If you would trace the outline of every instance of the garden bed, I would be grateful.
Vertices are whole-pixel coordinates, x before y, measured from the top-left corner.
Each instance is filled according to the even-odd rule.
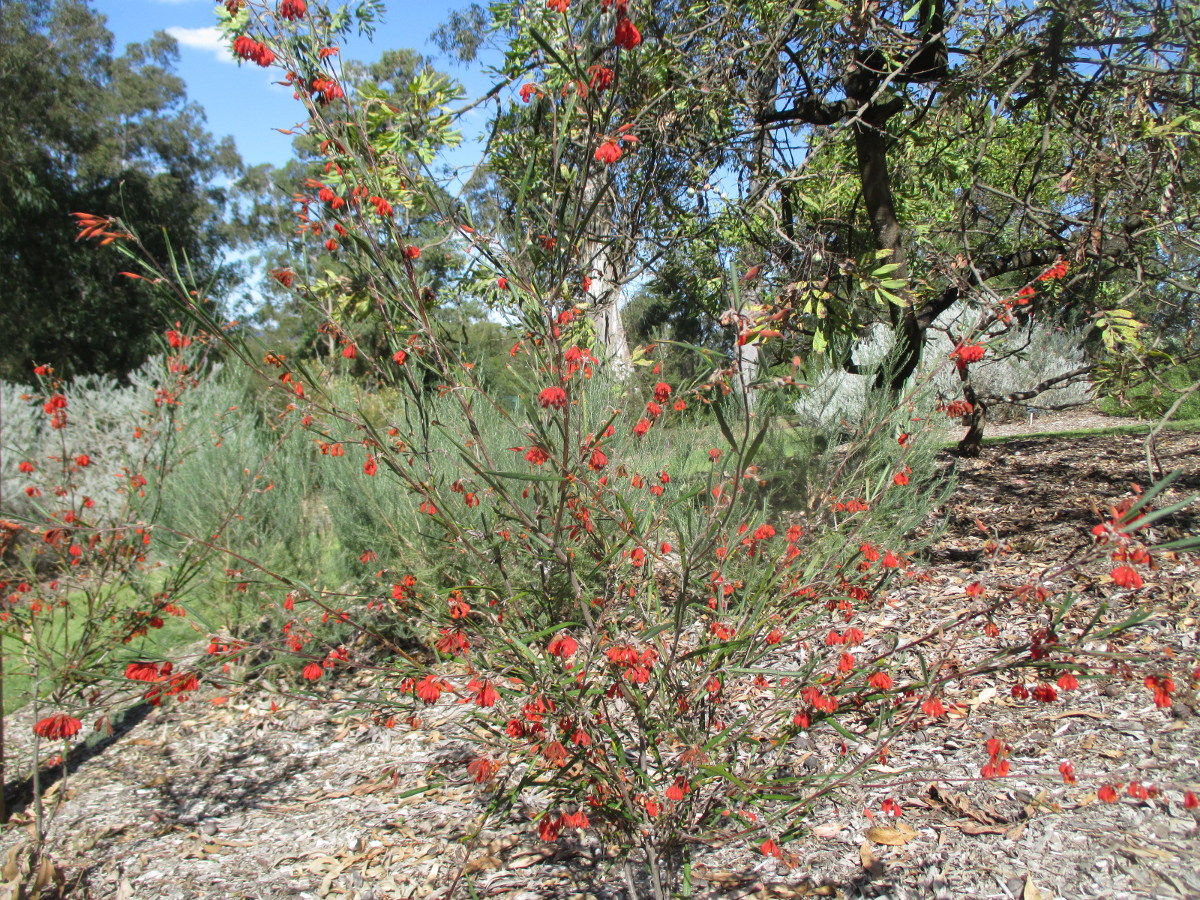
[[[488,815],[490,796],[468,776],[469,720],[460,704],[433,707],[420,730],[383,727],[361,713],[377,684],[367,674],[328,685],[322,703],[296,699],[268,682],[233,690],[207,689],[185,703],[156,710],[104,752],[84,762],[47,803],[63,802],[51,831],[51,854],[67,875],[67,896],[85,898],[345,898],[458,897],[621,897],[626,889],[614,853],[593,831],[566,834],[554,845],[538,841],[532,819],[540,811],[536,795],[510,813]],[[718,840],[694,844],[691,889],[695,897],[1179,898],[1200,895],[1200,856],[1195,811],[1183,808],[1183,791],[1200,789],[1200,723],[1193,684],[1179,676],[1196,668],[1200,572],[1195,556],[1164,556],[1143,589],[1132,593],[1114,586],[1104,565],[1086,567],[1053,583],[1113,621],[1140,610],[1149,617],[1122,638],[1122,649],[1173,667],[1179,687],[1171,708],[1157,708],[1140,679],[1094,678],[1050,703],[1014,700],[990,682],[963,678],[948,695],[950,715],[896,740],[885,763],[864,759],[869,777],[819,799],[811,810],[809,832],[786,846],[796,865],[761,856],[756,838],[732,828]],[[1142,440],[1135,435],[1009,441],[974,460],[944,459],[959,475],[959,489],[942,511],[946,531],[872,614],[875,625],[913,635],[971,605],[964,587],[976,581],[1000,597],[1090,543],[1090,529],[1134,483],[1147,484]],[[1200,492],[1200,434],[1169,433],[1157,442],[1161,464],[1185,470],[1169,498]],[[1040,610],[1012,602],[995,618],[1002,638],[1027,639]],[[991,736],[1010,745],[1011,775],[986,782],[979,778]],[[794,766],[818,770],[840,748],[823,741],[797,748]],[[984,645],[959,632],[954,645],[939,648],[945,660],[966,667]],[[1157,522],[1159,541],[1196,528],[1194,517]],[[3,836],[6,850],[26,836],[19,815]],[[1107,784],[1121,787],[1116,803],[1101,802],[1096,790]],[[1156,798],[1129,796],[1131,781],[1158,790]],[[1078,783],[1064,785],[1058,766],[1072,760]],[[895,800],[903,811],[898,821],[881,811],[883,800]]]

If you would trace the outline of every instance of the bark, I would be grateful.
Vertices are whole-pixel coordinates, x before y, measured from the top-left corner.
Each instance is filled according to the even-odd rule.
[[[599,229],[611,221],[608,211],[608,205],[603,199],[594,206],[589,226],[592,236],[583,243],[584,261],[584,274],[590,277],[591,283],[587,293],[590,304],[588,314],[594,325],[600,350],[612,373],[619,381],[627,378],[633,371],[632,359],[621,311],[625,298],[625,260],[618,240],[599,233]],[[591,192],[604,189],[589,183],[584,201],[592,205],[596,196]]]
[[[963,416],[962,424],[968,427],[968,433],[958,442],[957,451],[960,456],[972,458],[978,457],[981,453],[987,408],[977,396],[973,387],[967,383],[964,388],[964,397],[973,407],[971,412]]]
[[[892,277],[907,280],[908,270],[902,230],[896,211],[887,162],[887,146],[886,123],[900,108],[898,101],[868,107],[854,129],[856,156],[866,209],[877,249],[890,251],[887,261],[897,266]],[[876,382],[877,387],[887,387],[894,395],[899,395],[906,381],[919,366],[926,328],[921,326],[907,288],[901,295],[905,303],[902,307],[892,306],[889,311],[895,337],[891,367],[880,370]]]

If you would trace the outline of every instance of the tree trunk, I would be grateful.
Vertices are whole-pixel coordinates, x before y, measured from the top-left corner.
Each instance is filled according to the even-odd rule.
[[[964,397],[972,406],[972,411],[963,417],[962,424],[968,427],[968,432],[960,441],[957,446],[957,453],[963,457],[976,458],[981,454],[987,408],[978,398],[971,384],[966,384],[964,388]]]
[[[589,311],[604,358],[614,376],[619,380],[627,378],[633,371],[632,359],[620,307],[624,296],[624,291],[610,256],[611,248],[596,242],[588,242],[587,247],[592,264],[591,283],[587,293],[591,306]]]
[[[600,350],[614,377],[620,380],[626,379],[633,371],[632,358],[624,326],[621,307],[625,298],[626,268],[619,237],[613,236],[610,231],[612,224],[610,197],[598,194],[608,188],[592,179],[585,188],[584,202],[593,210],[585,228],[589,236],[583,243],[584,275],[591,279],[587,292],[590,308],[587,313],[594,325]]]
[[[897,265],[891,277],[908,280],[908,271],[902,231],[895,207],[887,161],[887,136],[884,130],[888,121],[899,109],[899,105],[893,102],[870,106],[854,128],[856,155],[865,206],[869,217],[876,249],[890,251],[886,262]],[[877,373],[876,387],[887,387],[893,395],[899,395],[908,379],[920,365],[925,332],[913,303],[911,292],[906,287],[900,295],[904,301],[903,307],[891,306],[889,312],[894,334],[894,344],[889,366]]]

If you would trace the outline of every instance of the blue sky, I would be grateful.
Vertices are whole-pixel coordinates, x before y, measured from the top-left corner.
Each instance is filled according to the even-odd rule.
[[[179,75],[186,81],[189,98],[205,108],[209,130],[217,137],[232,135],[246,164],[270,163],[281,166],[291,155],[290,138],[272,129],[288,129],[304,119],[303,106],[292,98],[291,89],[272,83],[282,78],[279,69],[263,69],[249,62],[238,65],[219,41],[212,0],[91,0],[92,7],[105,16],[119,54],[126,44],[144,41],[158,31],[169,31],[180,43]],[[437,58],[438,51],[428,38],[453,10],[467,6],[471,0],[388,0],[385,22],[377,29],[373,44],[357,38],[342,49],[345,57],[372,61],[386,48],[408,48]],[[438,66],[464,84],[471,98],[483,94],[492,84],[478,62],[467,69],[444,60]],[[480,109],[461,126],[467,143],[446,160],[455,166],[472,164],[479,153],[473,140],[485,124],[485,114]]]

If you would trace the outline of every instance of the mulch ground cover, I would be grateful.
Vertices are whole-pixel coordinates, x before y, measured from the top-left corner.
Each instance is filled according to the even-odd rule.
[[[968,669],[997,642],[1026,643],[1048,614],[1045,603],[1016,599],[1026,583],[1077,599],[1066,625],[1096,615],[1101,623],[1144,617],[1117,640],[1130,667],[1088,678],[1047,704],[1011,696],[1012,677],[962,677],[947,692],[950,714],[901,736],[862,781],[847,785],[814,805],[807,834],[788,845],[795,865],[764,857],[744,838],[697,844],[690,886],[694,897],[1069,898],[1200,897],[1200,836],[1196,811],[1184,807],[1184,791],[1200,791],[1200,722],[1192,673],[1200,663],[1200,563],[1195,555],[1162,553],[1139,591],[1114,585],[1105,559],[1071,567],[1093,544],[1091,530],[1114,504],[1150,482],[1142,441],[1136,435],[1022,440],[988,447],[980,460],[943,459],[959,479],[957,491],[933,523],[937,539],[871,615],[873,628],[915,635],[977,604],[994,604],[995,635],[959,632],[936,651],[943,665]],[[358,708],[377,686],[366,677],[333,685],[320,705],[275,692],[270,684],[202,693],[187,704],[157,709],[53,789],[47,806],[57,807],[48,850],[65,875],[65,895],[82,898],[345,898],[349,900],[447,896],[533,898],[618,898],[627,892],[611,847],[589,832],[542,845],[533,831],[538,798],[504,815],[487,816],[488,796],[466,773],[470,736],[460,707],[435,708],[421,730],[381,728],[368,717],[333,712]],[[1159,437],[1156,464],[1183,475],[1154,502],[1159,507],[1200,491],[1200,434],[1172,433]],[[1198,530],[1194,511],[1157,521],[1146,540],[1153,545]],[[1004,743],[1011,771],[1005,778],[981,779],[991,737]],[[1170,707],[1157,707],[1143,677],[1170,672],[1177,684]],[[858,749],[813,742],[802,763],[820,767],[824,756]],[[29,816],[20,813],[4,834],[0,851],[20,844]],[[1065,784],[1058,766],[1072,762],[1077,783]],[[884,799],[899,804],[899,818],[882,813]],[[1100,798],[1105,785],[1117,790],[1116,803]]]

